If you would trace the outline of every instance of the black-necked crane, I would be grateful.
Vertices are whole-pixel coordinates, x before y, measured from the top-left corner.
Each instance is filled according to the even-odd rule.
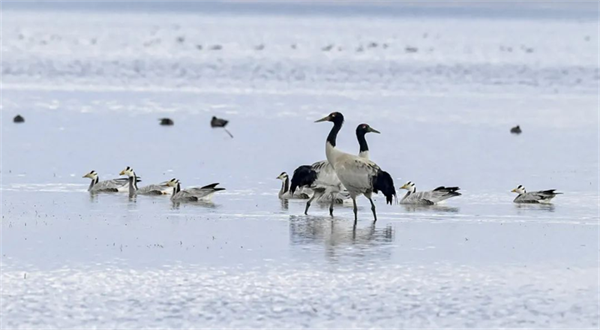
[[[337,176],[352,198],[355,218],[355,226],[357,221],[357,210],[356,197],[362,194],[370,201],[375,222],[377,220],[376,209],[375,205],[372,199],[372,193],[378,193],[380,190],[386,197],[386,202],[392,204],[393,198],[396,194],[392,177],[375,163],[367,159],[344,152],[336,148],[336,142],[337,136],[344,122],[344,116],[338,112],[334,112],[329,115],[315,122],[321,122],[328,121],[334,124],[326,140],[326,155],[328,162],[332,165]]]
[[[333,216],[333,204],[337,202],[342,203],[344,199],[348,199],[349,195],[335,173],[334,168],[325,160],[309,165],[304,165],[297,168],[294,172],[292,179],[291,193],[293,194],[298,187],[303,188],[309,188],[315,192],[306,205],[305,213],[306,215],[313,200],[321,201],[330,203],[330,215]],[[381,133],[366,124],[357,125],[356,134],[359,145],[359,157],[369,159],[369,150],[365,135],[368,133]]]

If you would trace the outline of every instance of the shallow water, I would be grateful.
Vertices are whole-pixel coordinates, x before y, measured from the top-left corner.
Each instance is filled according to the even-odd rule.
[[[219,55],[203,53],[196,58],[194,47],[173,48],[172,41],[182,33],[189,39],[198,38],[197,26],[212,27],[210,17],[180,13],[122,14],[127,20],[112,19],[93,11],[83,11],[52,24],[57,13],[30,9],[4,12],[2,116],[2,328],[279,327],[598,327],[598,116],[597,21],[528,16],[519,20],[437,17],[398,21],[373,14],[329,20],[328,11],[304,15],[247,13],[243,15],[222,13],[222,29],[210,29],[203,44],[221,42],[225,47]],[[342,111],[347,120],[339,138],[339,148],[358,152],[353,130],[364,121],[383,133],[367,135],[372,159],[393,175],[397,187],[410,180],[423,190],[442,185],[460,185],[463,195],[433,208],[386,205],[381,197],[376,198],[379,221],[373,225],[367,200],[360,199],[358,227],[354,230],[350,205],[338,206],[332,219],[325,207],[313,206],[308,217],[303,215],[303,201],[279,202],[277,174],[324,158],[324,139],[331,125],[313,121],[332,111]],[[114,178],[125,166],[132,166],[146,185],[178,177],[184,187],[219,182],[228,189],[215,195],[212,203],[172,204],[166,196],[128,198],[126,194],[88,195],[85,174],[94,168],[102,179]],[[510,190],[521,183],[530,190],[555,188],[562,192],[551,205],[515,205]],[[440,35],[432,45],[443,51],[407,53],[402,40],[417,40],[427,33]],[[208,125],[212,115],[228,118],[234,139]],[[366,44],[374,38],[391,46],[357,54],[344,49]],[[149,50],[139,40],[157,33],[163,41]],[[258,56],[252,47],[260,42],[277,49]],[[536,51],[506,54],[507,43],[515,47],[534,47]],[[342,44],[344,50],[324,56],[326,43]],[[157,119],[168,115],[176,121],[173,127],[159,127]],[[562,43],[539,38],[538,31],[555,35]],[[519,123],[525,132],[517,137],[507,131]],[[19,112],[27,122],[17,126],[10,121]],[[284,38],[283,27],[292,28],[291,41]],[[298,43],[297,54],[287,48],[291,42]],[[98,50],[85,43],[96,37]],[[478,34],[462,34],[476,25]]]

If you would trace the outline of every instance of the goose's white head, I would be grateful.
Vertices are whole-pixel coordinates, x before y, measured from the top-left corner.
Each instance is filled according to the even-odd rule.
[[[128,177],[132,177],[134,176],[134,172],[132,168],[128,166],[118,174],[121,175],[127,175]]]
[[[96,171],[93,170],[83,176],[83,178],[89,178],[93,180],[96,180],[98,177],[98,175]]]
[[[163,183],[161,184],[163,184],[170,187],[175,187],[181,182],[178,179],[174,178],[170,180]]]
[[[523,185],[519,185],[519,186],[511,191],[512,192],[520,194],[522,194],[526,193],[526,190],[524,186]]]
[[[286,172],[282,172],[276,179],[282,180],[283,181],[289,178],[288,174]]]
[[[404,185],[399,188],[401,189],[405,189],[411,192],[412,193],[416,192],[416,184],[410,181],[404,184]]]

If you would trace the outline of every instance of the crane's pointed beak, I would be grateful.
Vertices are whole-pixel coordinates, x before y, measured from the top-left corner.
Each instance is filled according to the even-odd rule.
[[[83,176],[81,177],[84,178],[91,178],[90,174],[88,174],[90,173],[86,174]]]
[[[329,121],[329,116],[327,116],[325,117],[320,119],[314,122],[316,123],[320,122]]]
[[[125,175],[125,170],[123,170],[118,174],[121,175]]]
[[[398,189],[408,189],[407,185],[405,184]]]
[[[515,189],[512,189],[511,192],[517,193],[516,187]]]
[[[381,133],[377,130],[371,127],[369,128],[369,132],[380,134]]]

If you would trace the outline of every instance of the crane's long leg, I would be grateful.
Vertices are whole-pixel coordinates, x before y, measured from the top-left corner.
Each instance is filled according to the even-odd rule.
[[[354,222],[354,226],[356,226],[357,222],[357,209],[356,198],[355,196],[351,196],[353,201],[353,209],[355,218]]]
[[[312,197],[307,201],[304,214],[307,215],[308,215],[307,213],[311,204],[311,203],[318,195],[320,199],[320,196],[324,193],[322,193],[315,191]]]
[[[330,216],[333,217],[333,208],[335,201],[335,195],[334,197],[335,193],[333,191],[330,195],[331,199],[329,211],[330,211]]]
[[[366,196],[369,200],[371,204],[371,209],[373,213],[374,218],[374,222],[376,222],[377,221],[376,208],[371,196],[371,193],[367,193],[369,194],[365,194],[365,198]]]

